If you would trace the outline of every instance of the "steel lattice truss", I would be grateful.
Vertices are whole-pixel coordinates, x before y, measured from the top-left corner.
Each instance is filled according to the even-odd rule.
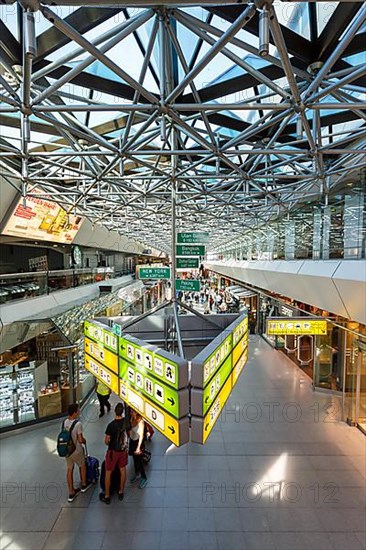
[[[52,2],[10,2],[2,8],[7,15],[0,23],[0,162],[2,173],[26,197],[37,187],[66,207],[69,212],[81,214],[98,223],[166,251],[170,248],[172,223],[186,231],[197,229],[210,231],[212,248],[241,237],[248,230],[263,226],[301,208],[304,203],[324,201],[341,180],[365,167],[365,59],[361,58],[365,41],[366,4],[340,1],[325,24],[318,3],[297,3],[292,16],[284,20],[282,3],[263,2],[234,5],[201,2],[201,9],[189,7],[194,1],[156,7],[146,0],[133,9],[123,2],[87,2],[82,5],[75,1],[57,2],[58,6],[74,6],[70,9],[46,6]],[[132,40],[139,55],[131,71],[130,53]],[[307,33],[293,30],[300,21],[307,21]],[[13,28],[15,19],[18,25],[18,37]]]

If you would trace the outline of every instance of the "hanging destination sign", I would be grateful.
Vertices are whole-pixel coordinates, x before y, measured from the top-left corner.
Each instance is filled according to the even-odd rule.
[[[176,245],[176,256],[204,256],[205,254],[205,246],[203,245]]]
[[[150,279],[170,279],[171,275],[170,268],[168,267],[139,267],[138,273],[139,279],[149,280]]]
[[[199,259],[197,258],[192,258],[188,257],[186,258],[182,257],[184,258],[176,258],[176,268],[179,269],[194,269],[199,267]]]
[[[209,233],[207,232],[178,232],[177,235],[177,243],[182,244],[208,243],[209,239]]]
[[[195,292],[199,292],[200,290],[200,281],[198,280],[186,279],[176,279],[175,283],[176,285],[176,290],[178,291]]]

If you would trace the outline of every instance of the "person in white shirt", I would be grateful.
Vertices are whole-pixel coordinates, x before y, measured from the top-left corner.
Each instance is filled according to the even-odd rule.
[[[129,455],[133,457],[135,470],[135,476],[130,480],[132,484],[140,478],[139,486],[141,489],[145,487],[147,483],[147,479],[143,463],[143,458],[144,444],[143,446],[145,423],[141,415],[136,412],[135,410],[131,409],[131,429],[129,433],[130,440],[129,449]]]

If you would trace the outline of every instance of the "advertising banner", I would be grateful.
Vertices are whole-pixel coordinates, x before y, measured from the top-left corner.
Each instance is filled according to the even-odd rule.
[[[83,221],[82,217],[69,214],[60,206],[45,197],[45,193],[39,188],[34,188],[31,194],[39,194],[40,198],[33,196],[27,196],[24,205],[22,196],[19,200],[14,210],[6,224],[2,232],[5,235],[15,236],[35,240],[41,240],[62,243],[72,243],[76,236],[80,228]]]

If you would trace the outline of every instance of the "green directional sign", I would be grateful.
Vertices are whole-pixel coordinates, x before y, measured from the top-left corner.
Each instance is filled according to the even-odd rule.
[[[177,235],[177,243],[182,244],[208,243],[209,239],[209,233],[207,232],[179,232]]]
[[[205,246],[203,245],[176,245],[176,255],[179,256],[204,256],[205,254]]]
[[[187,389],[177,391],[156,379],[144,365],[133,364],[119,357],[119,376],[126,384],[134,389],[141,394],[154,402],[174,417],[179,418],[188,414],[188,393]]]
[[[199,258],[192,258],[188,257],[186,258],[177,258],[176,261],[176,267],[179,269],[186,268],[191,269],[198,268],[199,266]]]
[[[175,281],[176,285],[176,290],[181,291],[186,291],[191,292],[191,291],[195,292],[199,292],[200,290],[200,281],[198,280],[184,279],[178,279]]]
[[[166,267],[146,267],[144,268],[140,268],[139,271],[139,279],[170,279],[170,268]]]
[[[153,377],[174,388],[179,389],[188,385],[188,366],[186,360],[180,365],[177,358],[165,351],[148,344],[143,345],[141,341],[132,337],[127,338],[119,337],[119,356],[138,367],[140,366]]]

